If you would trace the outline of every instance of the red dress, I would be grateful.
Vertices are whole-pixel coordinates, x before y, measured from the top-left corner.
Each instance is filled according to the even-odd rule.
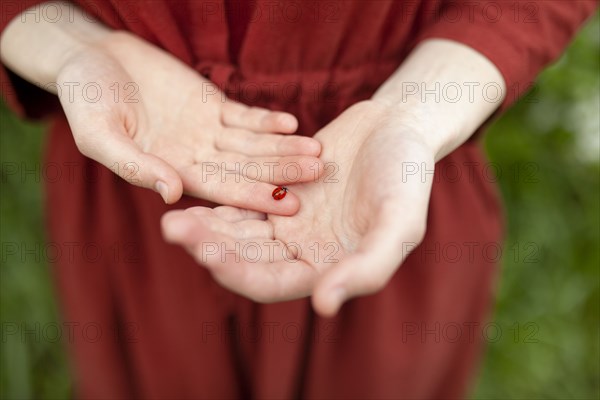
[[[4,70],[1,79],[8,103],[32,116],[50,112],[53,120],[45,159],[72,171],[70,178],[46,183],[49,237],[52,242],[75,249],[53,264],[65,322],[72,324],[75,334],[70,344],[79,398],[131,398],[454,398],[464,396],[481,354],[485,324],[490,308],[498,259],[497,250],[502,244],[502,214],[494,187],[482,172],[485,157],[472,139],[437,164],[438,176],[433,187],[426,238],[380,293],[348,302],[336,317],[327,321],[314,314],[307,299],[269,305],[256,304],[223,289],[180,248],[163,242],[158,220],[170,208],[184,208],[202,203],[197,199],[185,198],[173,207],[164,206],[159,196],[114,178],[110,172],[78,153],[64,116],[51,99]],[[541,68],[559,55],[577,28],[596,6],[596,1],[469,2],[434,0],[390,1],[259,1],[254,4],[224,0],[126,1],[83,2],[83,7],[112,28],[129,30],[169,52],[218,84],[229,96],[243,102],[291,112],[300,119],[300,134],[311,135],[355,102],[369,98],[419,41],[433,37],[453,39],[475,48],[499,67],[510,89],[503,109],[527,88]],[[26,7],[6,7],[3,24]]]

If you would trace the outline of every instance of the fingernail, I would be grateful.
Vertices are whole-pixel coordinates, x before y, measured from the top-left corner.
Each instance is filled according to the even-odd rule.
[[[160,180],[155,183],[155,190],[160,194],[166,204],[168,201],[168,187],[166,183]]]

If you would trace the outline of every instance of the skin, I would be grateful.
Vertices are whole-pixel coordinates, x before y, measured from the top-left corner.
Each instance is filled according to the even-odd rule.
[[[505,84],[498,70],[483,56],[464,45],[444,40],[431,40],[421,44],[371,100],[353,105],[314,136],[322,145],[322,160],[340,167],[334,177],[326,174],[316,182],[291,185],[289,190],[300,198],[303,207],[294,216],[284,217],[231,207],[206,208],[200,207],[167,213],[161,222],[166,240],[181,245],[225,287],[259,302],[273,302],[311,296],[315,310],[323,316],[335,315],[344,301],[357,296],[375,293],[383,288],[408,254],[424,237],[433,176],[434,163],[459,146],[484,122],[504,99],[499,95],[494,102],[486,100],[480,90],[472,97],[465,95],[458,101],[448,95],[451,100],[430,101],[420,96],[409,97],[402,95],[407,83],[425,83],[427,88],[454,82],[493,82],[505,92]],[[283,253],[286,243],[290,252]]]
[[[433,160],[425,144],[393,133],[403,122],[403,115],[386,116],[384,106],[369,101],[355,105],[318,133],[317,137],[323,145],[322,160],[340,165],[338,172],[318,182],[294,185],[290,189],[303,201],[300,211],[293,217],[267,215],[231,207],[206,208],[198,207],[168,214],[163,221],[166,237],[173,242],[183,244],[200,263],[207,266],[220,283],[234,291],[262,302],[287,300],[312,294],[320,279],[337,270],[337,276],[327,277],[331,292],[344,290],[360,294],[376,291],[390,277],[402,256],[401,241],[420,242],[424,233],[425,219],[431,182],[422,183],[418,178],[402,183],[401,172],[404,162],[428,163],[433,168]],[[225,243],[225,249],[235,249],[237,241],[243,249],[255,245],[261,246],[261,260],[256,262],[253,255],[240,250],[241,258],[217,251],[206,243]],[[287,254],[286,243],[299,243],[300,251],[291,245]],[[272,251],[268,248],[274,240],[281,244]],[[398,149],[386,155],[384,148]]]
[[[166,203],[175,203],[184,193],[215,202],[281,215],[291,215],[299,209],[299,199],[293,194],[288,195],[285,202],[267,203],[260,200],[271,193],[277,184],[290,184],[282,169],[290,163],[300,167],[301,179],[310,180],[319,166],[320,143],[311,138],[290,135],[297,130],[297,119],[290,114],[248,106],[229,100],[207,80],[172,56],[129,33],[111,31],[96,22],[91,22],[77,10],[75,18],[54,23],[37,22],[30,16],[24,20],[16,17],[3,33],[0,42],[3,62],[22,77],[58,94],[78,148],[82,153],[108,167],[132,184],[153,189],[160,193]],[[92,82],[95,88],[85,91],[81,88]],[[240,176],[223,173],[237,170]],[[72,14],[66,9],[62,13],[66,18]],[[97,98],[96,86],[100,88],[102,95]]]
[[[461,145],[493,112],[503,100],[507,87],[498,69],[484,56],[461,44],[445,40],[427,40],[420,44],[370,100],[354,105],[310,138],[286,136],[296,130],[297,120],[290,114],[252,108],[226,100],[221,94],[206,97],[209,82],[171,56],[129,34],[110,31],[75,12],[76,19],[49,24],[14,19],[0,37],[0,52],[3,62],[21,76],[48,89],[46,83],[97,82],[105,94],[116,81],[122,89],[132,81],[139,89],[139,102],[124,102],[129,92],[121,90],[117,101],[109,95],[94,103],[78,97],[59,96],[80,151],[106,166],[133,165],[133,172],[124,167],[116,172],[134,184],[157,190],[169,204],[178,200],[183,192],[225,205],[214,209],[199,207],[166,213],[161,223],[167,241],[181,245],[222,284],[236,292],[260,302],[277,302],[311,295],[315,311],[327,317],[335,314],[345,300],[381,290],[408,254],[424,237],[432,179],[434,163]],[[202,163],[242,163],[277,161],[281,168],[291,161],[300,164],[304,181],[291,184],[279,173],[261,173],[262,182],[246,176],[224,182],[219,177],[202,179]],[[411,96],[411,88],[423,86],[427,88],[459,83],[465,90],[460,97]],[[492,101],[484,97],[481,85],[494,83],[502,93]],[[270,195],[277,184],[284,184],[289,190],[284,200],[274,201]],[[467,95],[466,82],[480,84],[471,97]],[[324,162],[334,167],[335,175],[325,174]],[[407,168],[416,166],[418,174],[409,174]]]

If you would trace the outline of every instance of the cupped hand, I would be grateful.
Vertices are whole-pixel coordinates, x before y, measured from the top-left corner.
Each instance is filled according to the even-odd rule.
[[[419,117],[374,101],[367,101],[352,106],[315,136],[322,144],[322,159],[325,163],[324,174],[317,182],[301,183],[289,187],[290,193],[299,196],[302,205],[298,213],[290,218],[232,207],[218,207],[214,209],[200,207],[166,213],[162,220],[163,233],[168,241],[182,245],[225,287],[260,302],[274,302],[312,295],[314,308],[323,315],[334,315],[343,302],[351,297],[373,293],[383,288],[407,255],[424,237],[435,155]],[[264,202],[278,203],[265,194]]]
[[[172,56],[126,32],[114,32],[105,39],[71,55],[62,67],[57,80],[59,96],[79,150],[85,155],[103,164],[131,183],[156,190],[168,204],[175,202],[185,193],[217,203],[282,215],[291,215],[298,210],[299,200],[292,192],[284,201],[276,203],[265,201],[276,185],[313,180],[322,162],[317,158],[321,151],[320,144],[312,138],[289,135],[297,130],[297,120],[290,114],[246,106],[228,99],[210,82]]]

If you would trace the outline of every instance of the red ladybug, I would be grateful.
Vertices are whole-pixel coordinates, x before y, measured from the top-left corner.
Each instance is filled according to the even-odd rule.
[[[276,200],[278,201],[282,199],[286,196],[288,190],[286,187],[278,186],[272,193],[272,197]]]

